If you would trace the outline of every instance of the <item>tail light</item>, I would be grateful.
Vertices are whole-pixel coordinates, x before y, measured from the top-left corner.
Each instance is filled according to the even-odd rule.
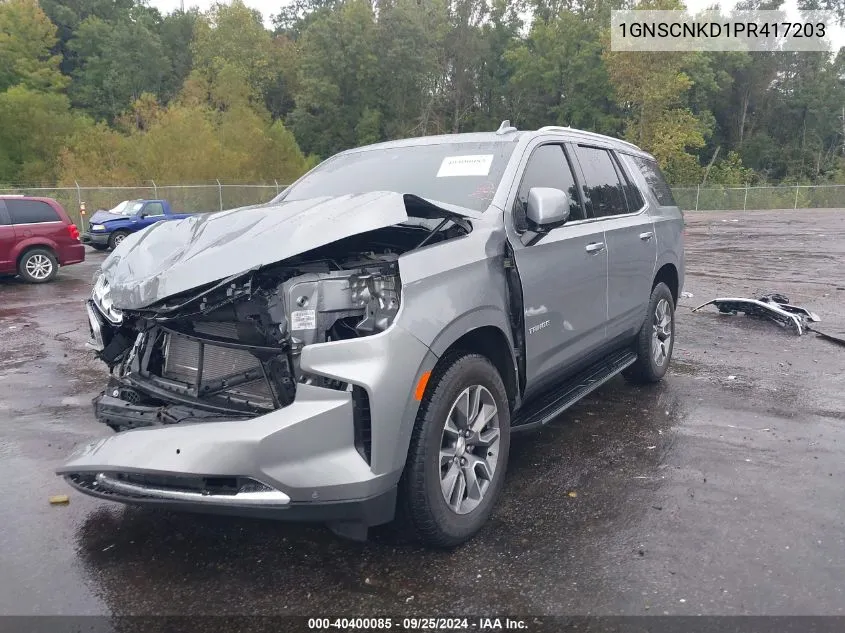
[[[67,227],[68,232],[73,240],[79,240],[80,234],[79,230],[75,224],[68,224]]]

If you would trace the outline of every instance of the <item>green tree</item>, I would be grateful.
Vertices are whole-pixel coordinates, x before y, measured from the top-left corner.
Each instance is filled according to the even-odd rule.
[[[230,4],[216,4],[196,22],[192,44],[194,71],[211,85],[220,84],[219,78],[222,74],[231,77],[237,75],[243,78],[250,91],[248,96],[251,100],[263,103],[266,97],[276,88],[282,71],[281,62],[283,58],[278,47],[274,45],[272,34],[263,27],[261,14],[249,8],[240,0],[235,0]]]
[[[203,92],[195,90],[195,84],[189,81],[180,97],[166,106],[159,105],[152,95],[143,95],[120,120],[117,131],[101,123],[83,134],[75,134],[61,157],[61,178],[64,183],[82,179],[86,182],[117,184],[131,184],[151,179],[161,183],[207,182],[218,178],[232,182],[255,182],[292,181],[314,163],[302,154],[293,136],[280,121],[273,122],[266,110],[249,103],[246,84],[240,84],[245,93],[238,99],[230,95],[226,107],[221,109],[209,104]]]
[[[744,166],[741,158],[738,152],[734,151],[730,151],[724,160],[715,163],[708,174],[708,182],[715,184],[732,185],[736,186],[751,183],[754,179],[754,170]]]
[[[166,101],[175,96],[192,70],[193,64],[191,45],[194,29],[199,18],[199,13],[195,8],[187,11],[176,11],[165,16],[160,23],[159,34],[160,40],[166,54],[170,61],[170,68],[162,83],[162,95]]]
[[[367,108],[378,109],[379,94],[377,90],[378,60],[375,48],[375,18],[368,0],[349,0],[335,10],[320,12],[306,29],[300,40],[301,54],[299,70],[299,90],[296,96],[296,107],[288,118],[296,136],[306,150],[324,157],[357,144],[357,129]]]
[[[53,183],[58,175],[58,158],[67,138],[71,136],[80,123],[71,111],[67,98],[60,94],[33,90],[23,85],[19,85],[10,88],[0,94],[0,173],[0,182],[31,183]]]
[[[44,11],[58,28],[58,43],[56,48],[61,60],[61,67],[62,73],[71,77],[77,69],[79,60],[74,52],[68,47],[69,41],[73,38],[81,23],[89,17],[96,17],[108,23],[115,22],[121,16],[125,14],[136,5],[136,0],[40,0],[40,4]]]
[[[602,58],[601,27],[599,20],[587,20],[585,16],[568,10],[564,10],[547,21],[537,19],[525,41],[516,41],[505,57],[514,69],[510,82],[514,94],[515,120],[531,128],[553,124],[582,128],[608,134],[618,134],[621,130],[621,118],[605,63]]]
[[[4,0],[0,5],[0,92],[12,86],[19,85],[35,90],[56,91],[66,87],[67,81],[59,71],[60,58],[51,52],[56,43],[57,30],[35,0]]]
[[[96,16],[87,17],[78,27],[67,47],[77,55],[79,61],[70,90],[71,100],[97,118],[114,119],[145,92],[159,94],[166,83],[171,67],[171,61],[157,32],[160,26],[157,12],[151,12],[143,8],[131,11],[114,22],[108,22]]]

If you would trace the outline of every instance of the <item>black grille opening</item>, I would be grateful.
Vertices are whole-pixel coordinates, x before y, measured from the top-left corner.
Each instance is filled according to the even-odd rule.
[[[179,491],[185,491],[218,494],[234,494],[240,489],[240,483],[237,477],[211,477],[189,476],[160,475],[127,473],[118,473],[113,476],[119,480],[146,487],[158,488]]]
[[[359,386],[353,386],[352,391],[354,436],[355,446],[358,451],[368,464],[371,464],[372,436],[370,403],[368,395],[365,389]]]

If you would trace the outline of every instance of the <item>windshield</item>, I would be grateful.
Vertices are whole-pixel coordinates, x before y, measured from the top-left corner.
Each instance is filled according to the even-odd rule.
[[[404,194],[414,194],[420,197],[481,211],[489,207],[516,143],[504,141],[494,142],[460,142],[366,150],[335,157],[326,161],[296,184],[278,196],[276,200],[299,200],[318,197],[365,193],[375,191],[388,191]]]
[[[135,201],[124,201],[109,211],[109,213],[127,216],[133,216],[143,207],[143,202]]]

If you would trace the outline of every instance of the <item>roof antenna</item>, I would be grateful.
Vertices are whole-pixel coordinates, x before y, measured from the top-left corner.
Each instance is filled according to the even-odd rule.
[[[503,135],[507,133],[517,131],[516,127],[512,127],[509,120],[504,120],[496,132],[497,135]]]

